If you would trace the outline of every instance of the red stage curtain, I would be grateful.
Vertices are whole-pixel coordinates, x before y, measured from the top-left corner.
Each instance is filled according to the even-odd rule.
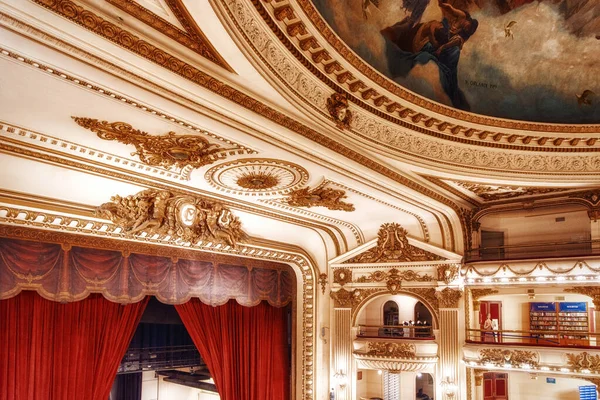
[[[16,297],[0,301],[0,400],[70,400],[75,399],[104,400],[108,398],[119,364],[130,342],[147,303],[147,299],[135,304],[125,305],[110,302],[99,295],[91,295],[82,301],[63,304],[44,299],[34,292],[23,291]]]
[[[214,307],[204,304],[195,298],[184,304],[175,306],[183,322],[210,371],[222,400],[286,400],[290,398],[290,371],[287,344],[287,308],[276,308],[263,301],[255,307],[245,307],[232,300],[222,306]]]

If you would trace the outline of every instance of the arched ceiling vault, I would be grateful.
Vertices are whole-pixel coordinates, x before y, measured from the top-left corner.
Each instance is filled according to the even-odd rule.
[[[0,1],[2,95],[0,144],[5,165],[11,172],[2,176],[2,204],[85,214],[117,194],[125,196],[150,187],[214,199],[238,212],[254,237],[286,242],[306,249],[319,265],[374,238],[382,223],[399,222],[411,237],[460,254],[469,243],[467,232],[476,210],[521,196],[559,197],[585,191],[599,184],[598,130],[596,125],[550,125],[514,122],[458,112],[401,89],[364,64],[339,43],[306,2],[147,0],[28,0],[17,3]],[[178,147],[166,156],[172,164],[156,164],[134,145],[171,133],[199,138],[202,156],[195,166],[176,164],[177,158],[190,156]]]

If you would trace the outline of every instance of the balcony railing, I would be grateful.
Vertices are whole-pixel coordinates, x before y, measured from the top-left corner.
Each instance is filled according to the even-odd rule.
[[[432,328],[431,326],[423,325],[385,325],[381,326],[367,325],[359,325],[357,336],[360,338],[386,338],[409,339],[434,339]]]
[[[487,331],[479,329],[467,329],[466,338],[468,342],[476,342],[488,344],[529,345],[555,347],[600,347],[600,333],[585,332],[563,331],[559,330],[547,331],[531,330],[527,331],[523,330],[503,330]]]
[[[464,255],[465,262],[504,260],[542,258],[570,257],[600,255],[600,240],[594,240],[573,241],[553,242],[546,242],[494,247],[482,247],[468,250]]]
[[[199,366],[204,364],[196,347],[192,345],[190,346],[177,346],[153,348],[130,348],[122,360],[118,370],[118,374],[138,372],[146,370],[158,370]]]

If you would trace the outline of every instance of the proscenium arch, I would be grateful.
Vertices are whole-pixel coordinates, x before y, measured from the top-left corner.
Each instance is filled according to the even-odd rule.
[[[437,310],[429,301],[422,296],[407,290],[399,290],[394,293],[386,289],[382,289],[381,291],[371,294],[364,299],[353,309],[352,313],[352,317],[351,324],[353,327],[356,325],[356,321],[357,317],[362,310],[372,301],[377,297],[398,295],[399,294],[409,296],[415,298],[421,302],[431,313],[432,317],[432,329],[437,330],[439,326],[439,318]]]

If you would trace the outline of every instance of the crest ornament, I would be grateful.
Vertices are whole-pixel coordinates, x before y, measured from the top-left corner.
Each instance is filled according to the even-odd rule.
[[[447,285],[459,277],[459,267],[455,265],[441,265],[437,267],[437,272],[438,280],[442,280]]]
[[[335,269],[334,272],[334,282],[339,284],[343,286],[344,285],[352,281],[352,272],[351,270],[346,268],[341,268],[343,269]]]
[[[456,290],[446,287],[444,290],[436,292],[436,295],[439,301],[440,308],[457,308],[462,294],[461,290]]]
[[[96,215],[110,220],[129,234],[137,234],[146,233],[146,237],[157,235],[161,238],[167,237],[195,244],[201,241],[211,241],[228,245],[235,248],[237,243],[248,238],[246,234],[241,228],[241,222],[229,209],[219,203],[187,195],[177,195],[171,192],[162,190],[147,189],[136,194],[124,197],[117,195],[112,197],[110,202],[105,203],[96,209]]]
[[[380,228],[378,234],[378,239],[376,247],[371,249],[348,260],[346,263],[366,263],[389,262],[399,262],[428,261],[441,260],[442,258],[434,254],[421,249],[408,243],[407,232],[399,223],[385,223]]]
[[[166,168],[174,167],[181,168],[188,166],[192,168],[199,168],[225,157],[228,152],[234,151],[242,153],[243,149],[221,148],[217,143],[211,143],[203,137],[195,135],[179,135],[172,131],[162,135],[151,135],[123,122],[110,122],[89,118],[72,117],[77,124],[96,133],[99,138],[106,140],[115,140],[124,144],[133,144],[137,150],[130,155],[137,155],[143,163],[152,166],[160,166]]]
[[[342,130],[346,129],[350,129],[350,124],[352,120],[352,114],[349,108],[348,100],[345,94],[333,93],[327,100],[326,106],[329,113],[335,122],[337,127]]]

